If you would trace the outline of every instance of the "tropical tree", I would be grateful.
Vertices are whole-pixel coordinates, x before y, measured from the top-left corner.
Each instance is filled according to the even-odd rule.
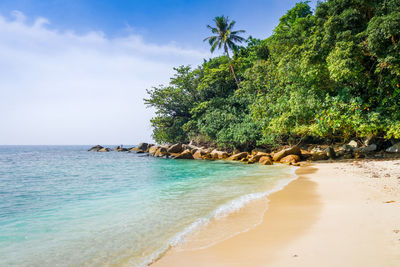
[[[240,43],[246,40],[238,34],[246,32],[243,30],[232,31],[233,28],[236,22],[234,20],[230,21],[228,17],[222,16],[216,16],[213,21],[215,22],[215,27],[208,25],[207,26],[211,31],[215,35],[205,38],[204,41],[208,41],[211,47],[211,52],[213,53],[217,47],[219,49],[223,48],[226,55],[228,59],[230,68],[233,76],[239,89],[239,80],[238,80],[233,67],[232,61],[229,54],[229,49],[233,50],[237,47],[236,43]]]

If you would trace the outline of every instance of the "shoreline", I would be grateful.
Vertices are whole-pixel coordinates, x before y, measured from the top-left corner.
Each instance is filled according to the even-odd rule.
[[[208,216],[199,218],[171,239],[166,247],[161,252],[157,251],[149,258],[154,260],[144,262],[150,266],[156,263],[172,250],[194,250],[207,248],[245,232],[249,231],[258,225],[262,223],[264,214],[268,208],[269,200],[269,196],[274,194],[280,191],[291,183],[300,177],[296,172],[299,167],[288,166],[284,164],[278,164],[270,168],[284,167],[288,170],[284,177],[279,180],[270,188],[265,191],[245,194],[217,207]],[[203,240],[205,240],[204,233],[210,232],[210,228],[213,230],[212,236],[208,236],[206,241],[199,247],[198,234],[200,233]],[[217,234],[218,238],[214,235],[216,228],[224,228],[224,234]],[[230,224],[234,220],[234,227]],[[231,226],[228,231],[227,224]],[[186,247],[189,243],[190,247]],[[196,240],[194,243],[194,236]],[[233,164],[236,162],[230,162]]]
[[[316,163],[309,167],[301,167],[296,170],[298,178],[290,183],[281,190],[268,196],[269,202],[268,208],[264,214],[262,223],[251,229],[203,249],[180,251],[174,247],[150,266],[221,266],[385,266],[400,266],[400,160],[392,161],[364,161],[325,163]],[[378,167],[381,170],[376,178]],[[367,167],[372,164],[375,169]]]

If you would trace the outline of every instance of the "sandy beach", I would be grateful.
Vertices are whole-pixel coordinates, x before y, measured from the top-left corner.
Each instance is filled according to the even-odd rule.
[[[356,161],[350,162],[316,163],[306,167],[300,167],[296,171],[299,177],[280,191],[272,194],[268,197],[269,201],[262,223],[250,230],[205,248],[196,250],[173,248],[151,266],[320,266],[400,266],[400,160],[392,161]],[[233,220],[246,215],[245,208],[233,216]],[[190,248],[190,240],[186,247]]]

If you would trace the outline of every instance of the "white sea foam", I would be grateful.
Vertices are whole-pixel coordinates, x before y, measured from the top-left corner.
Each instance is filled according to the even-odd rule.
[[[134,267],[145,267],[161,258],[170,248],[183,244],[186,240],[187,236],[205,227],[214,219],[219,219],[224,218],[233,213],[243,208],[248,204],[253,201],[268,197],[271,194],[282,190],[291,182],[297,179],[299,177],[295,174],[296,166],[292,170],[290,177],[280,180],[273,189],[262,192],[247,194],[234,199],[227,203],[219,206],[207,216],[202,218],[199,218],[182,231],[178,233],[165,244],[164,246],[147,257],[140,263],[131,265]],[[195,249],[203,249],[242,233],[246,232],[261,224],[263,216],[260,217],[262,218],[251,226],[238,232],[233,233],[221,240],[214,241],[204,246]],[[267,206],[262,213],[263,215],[267,209]]]

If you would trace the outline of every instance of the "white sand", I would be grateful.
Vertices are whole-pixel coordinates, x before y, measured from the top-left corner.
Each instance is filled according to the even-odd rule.
[[[152,266],[309,266],[349,266],[353,267],[384,266],[400,267],[400,160],[394,161],[355,161],[351,163],[320,163],[298,169],[299,179],[291,183],[283,190],[271,195],[269,207],[264,216],[263,223],[249,231],[238,235],[207,248],[191,251],[182,251],[172,249]]]

